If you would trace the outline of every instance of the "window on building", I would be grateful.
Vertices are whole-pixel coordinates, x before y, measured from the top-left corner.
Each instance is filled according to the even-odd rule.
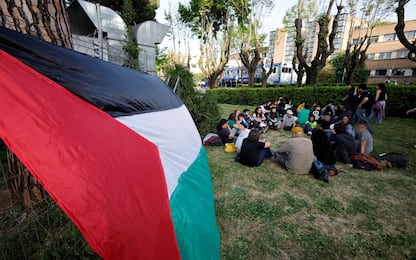
[[[392,34],[385,34],[383,38],[383,41],[391,41],[395,40],[395,35],[394,33]]]
[[[390,59],[392,54],[392,52],[381,52],[383,53],[379,53],[379,59],[381,60],[386,59]]]
[[[392,71],[392,75],[400,76],[404,76],[406,71],[405,69],[393,69]]]
[[[375,75],[376,76],[386,76],[387,74],[387,70],[376,70]]]
[[[409,51],[407,50],[400,50],[402,51],[397,51],[396,59],[397,58],[407,58],[408,56]]]
[[[380,37],[377,36],[373,36],[369,39],[370,43],[377,43],[378,42],[378,38]]]
[[[352,40],[352,45],[356,45],[357,44],[359,39],[357,38]]]
[[[291,68],[283,67],[282,69],[282,73],[291,73],[292,68],[291,70]]]
[[[374,60],[375,54],[374,53],[370,53],[368,54],[367,55],[367,59],[370,60]]]
[[[416,37],[416,31],[408,31],[406,32],[405,33],[405,37],[409,40],[414,40]]]

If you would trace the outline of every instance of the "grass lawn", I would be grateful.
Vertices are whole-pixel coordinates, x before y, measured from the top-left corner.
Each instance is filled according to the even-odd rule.
[[[381,126],[373,126],[374,134],[374,153],[389,152],[402,152],[410,155],[410,163],[407,169],[384,169],[380,171],[367,172],[350,169],[340,163],[336,165],[341,172],[327,183],[315,180],[311,175],[301,176],[291,174],[282,169],[274,162],[267,160],[258,168],[249,168],[233,161],[235,154],[225,153],[221,147],[207,147],[207,151],[214,183],[217,221],[221,236],[221,255],[223,259],[273,259],[292,258],[315,259],[356,258],[360,259],[375,258],[402,259],[416,257],[416,120],[410,119],[387,118]],[[291,135],[278,131],[270,130],[262,136],[272,143],[272,151],[277,148]],[[225,117],[236,108],[244,109],[246,106],[228,105],[221,105],[222,116]]]

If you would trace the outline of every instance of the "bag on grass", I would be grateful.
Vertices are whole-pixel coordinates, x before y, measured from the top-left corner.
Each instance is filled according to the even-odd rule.
[[[375,158],[369,155],[363,154],[358,154],[351,156],[351,162],[354,168],[370,171],[373,170],[381,170],[382,168],[382,164]]]
[[[206,146],[220,146],[224,145],[220,137],[216,134],[212,133],[208,133],[204,138],[203,141],[203,145]]]
[[[384,153],[379,155],[378,158],[380,160],[385,160],[389,162],[391,166],[391,167],[400,168],[406,168],[408,164],[409,160],[409,156],[407,154],[403,154],[394,152],[389,152],[391,153]]]
[[[316,179],[321,180],[327,182],[329,182],[329,172],[319,160],[314,160],[312,164],[311,171],[312,174]]]

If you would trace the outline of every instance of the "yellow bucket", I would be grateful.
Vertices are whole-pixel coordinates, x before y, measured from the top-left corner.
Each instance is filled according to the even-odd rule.
[[[229,153],[236,152],[236,148],[234,143],[225,143],[225,147],[224,151]]]

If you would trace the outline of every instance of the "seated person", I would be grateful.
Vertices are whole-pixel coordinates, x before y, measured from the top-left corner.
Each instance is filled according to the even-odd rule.
[[[267,117],[268,123],[268,125],[274,129],[279,129],[280,127],[281,120],[280,116],[277,111],[277,107],[272,107],[270,112]]]
[[[323,130],[327,132],[331,130],[331,126],[334,122],[333,123],[332,117],[330,112],[324,112],[322,118],[323,119],[318,120],[318,123]]]
[[[318,125],[317,121],[315,120],[315,116],[311,113],[310,112],[308,120],[305,124],[304,131],[305,133],[306,131],[307,135],[312,135],[312,130],[316,128]]]
[[[336,163],[336,157],[335,152],[331,145],[330,141],[327,134],[323,129],[317,128],[312,133],[311,139],[313,146],[313,151],[315,156],[324,166],[329,172],[331,177],[333,176],[337,173],[335,165]]]
[[[228,120],[227,122],[230,127],[232,131],[235,136],[239,134],[241,130],[245,129],[245,128],[241,123],[241,118],[236,119],[236,115],[235,113],[231,113],[229,116]]]
[[[371,153],[373,149],[373,138],[371,134],[368,129],[368,123],[365,121],[361,120],[356,123],[355,127],[357,136],[358,136],[358,142],[357,144],[358,148],[358,152],[362,154],[367,154],[367,155],[371,154]]]
[[[249,109],[244,109],[243,112],[244,119],[250,126],[250,124],[254,119],[250,116],[250,112]]]
[[[267,119],[265,115],[263,114],[262,109],[261,107],[257,107],[255,110],[255,112],[253,114],[253,120],[258,122],[260,123],[260,127],[265,133],[267,130],[267,126],[266,121]]]
[[[334,125],[335,136],[334,139],[337,153],[342,163],[347,164],[347,166],[352,167],[352,165],[350,162],[350,157],[356,154],[357,154],[357,150],[354,139],[350,134],[346,132],[346,128],[344,124],[341,122]]]
[[[272,154],[270,150],[270,142],[265,142],[259,141],[261,133],[259,130],[254,129],[250,131],[250,132],[247,138],[244,139],[242,144],[240,154],[239,152],[238,160],[241,164],[252,167],[259,166],[261,165],[265,158],[271,158]]]
[[[294,127],[292,131],[292,137],[280,148],[274,153],[274,157],[275,161],[285,169],[293,173],[298,174],[309,174],[312,164],[314,158],[312,141],[309,139],[304,137],[304,133],[301,127]]]
[[[297,125],[303,127],[308,120],[309,116],[309,115],[311,112],[308,108],[304,101],[303,106],[299,111],[298,109],[298,116]]]
[[[285,116],[284,114],[283,119],[280,128],[286,131],[290,131],[296,126],[297,116],[296,118],[293,114],[293,111],[289,109],[288,111],[287,109]]]
[[[238,122],[240,122],[240,124],[244,126],[245,129],[249,128],[249,124],[244,118],[244,117],[243,113],[239,113],[237,119]]]
[[[234,135],[229,125],[228,124],[226,119],[221,119],[218,123],[216,128],[218,132],[218,135],[221,139],[223,143],[233,143],[234,141]]]
[[[244,139],[247,138],[251,130],[255,129],[256,130],[260,130],[259,124],[260,123],[256,121],[252,121],[249,127],[249,129],[245,129],[241,131],[235,142],[236,148],[237,153],[240,153],[242,144]]]
[[[340,123],[342,123],[345,127],[345,132],[349,134],[355,139],[355,132],[353,126],[351,124],[351,119],[349,115],[347,114],[345,114],[341,116],[341,120]]]

